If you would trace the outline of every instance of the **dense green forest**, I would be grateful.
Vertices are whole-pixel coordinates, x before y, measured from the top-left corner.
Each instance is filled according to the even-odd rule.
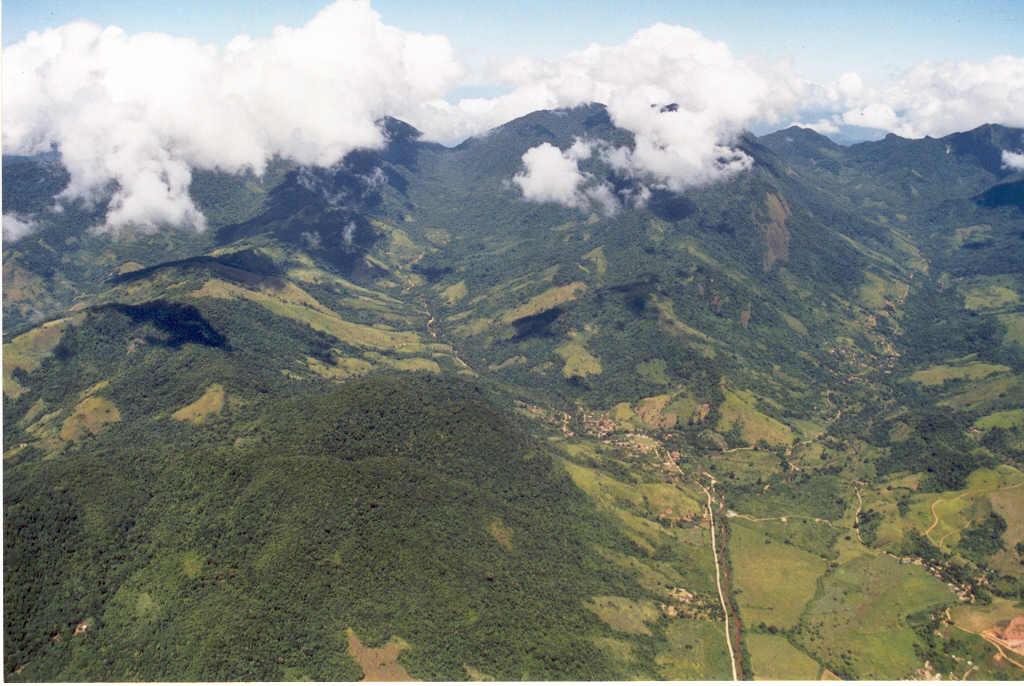
[[[504,679],[623,676],[588,640],[609,631],[589,623],[579,598],[625,591],[628,580],[595,554],[595,545],[628,551],[629,543],[608,530],[565,473],[555,469],[551,449],[524,432],[522,421],[493,405],[477,385],[438,377],[384,374],[259,405],[236,419],[254,427],[240,447],[225,426],[212,425],[189,438],[173,430],[170,418],[142,432],[112,430],[87,450],[10,471],[5,490],[7,664],[25,679],[230,679],[275,680],[289,669],[312,679],[358,678],[359,672],[345,654],[344,635],[347,626],[374,644],[396,634],[415,646],[402,657],[412,671],[427,678],[465,679],[464,663]],[[505,548],[487,530],[497,520],[511,533]],[[81,621],[91,626],[80,640],[71,635]],[[437,636],[446,635],[444,650],[437,650]]]
[[[453,148],[421,142],[412,126],[386,119],[387,148],[354,153],[334,168],[306,168],[276,159],[263,176],[196,172],[190,193],[209,221],[208,231],[81,232],[103,215],[103,204],[47,210],[68,180],[56,156],[4,157],[4,207],[39,219],[37,231],[4,247],[4,667],[7,680],[356,679],[371,675],[378,650],[391,668],[424,679],[691,679],[744,678],[911,678],[927,668],[950,678],[1021,678],[991,638],[1024,609],[1024,215],[1014,193],[1021,176],[990,162],[1022,133],[994,125],[940,139],[887,139],[845,147],[800,127],[736,140],[754,166],[727,181],[678,193],[656,188],[646,204],[606,214],[524,201],[510,181],[527,149],[546,141],[565,150],[577,138],[632,144],[600,105],[530,114]],[[594,155],[581,168],[627,195],[639,188]],[[727,612],[736,656],[723,640]]]

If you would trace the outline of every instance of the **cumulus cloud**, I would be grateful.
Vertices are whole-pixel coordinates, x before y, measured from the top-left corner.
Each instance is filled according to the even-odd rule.
[[[543,203],[549,202],[580,209],[595,207],[606,214],[613,214],[620,205],[607,183],[596,181],[592,175],[579,171],[579,161],[591,158],[595,144],[577,139],[571,147],[564,151],[548,143],[543,143],[528,150],[522,157],[524,170],[513,177],[513,183],[519,187],[524,198],[528,201]]]
[[[592,45],[557,61],[517,60],[503,71],[504,80],[513,86],[512,92],[496,98],[463,100],[456,104],[426,103],[418,124],[436,139],[451,140],[504,122],[531,111],[598,102],[605,104],[614,123],[635,133],[636,147],[608,157],[620,170],[649,178],[652,182],[678,190],[690,185],[708,183],[750,167],[751,159],[733,146],[734,138],[754,121],[776,121],[796,106],[807,85],[782,68],[754,65],[735,57],[724,43],[714,41],[689,28],[658,23],[633,35],[627,42],[617,45]]]
[[[366,0],[339,0],[299,28],[277,27],[269,38],[236,37],[223,50],[188,39],[150,33],[130,35],[117,28],[78,22],[36,33],[4,50],[3,148],[10,153],[34,154],[57,147],[72,179],[63,196],[94,201],[114,190],[106,219],[107,227],[204,226],[204,219],[188,195],[192,167],[262,171],[268,159],[278,154],[304,164],[331,165],[355,148],[379,147],[386,141],[374,121],[385,115],[409,112],[445,94],[463,73],[446,38],[407,32],[384,24]]]
[[[14,242],[31,233],[37,228],[35,221],[30,218],[21,216],[14,214],[4,214],[2,217],[2,237],[4,242]]]
[[[890,105],[882,103],[872,103],[862,107],[849,110],[842,115],[843,122],[850,125],[892,131],[900,126],[900,118]]]
[[[614,124],[634,133],[635,147],[534,148],[514,181],[527,199],[612,210],[625,200],[579,170],[579,161],[594,153],[624,176],[637,178],[635,202],[642,202],[648,186],[674,190],[714,182],[750,168],[753,160],[735,145],[738,134],[752,126],[797,120],[828,135],[850,125],[890,130],[905,136],[940,135],[992,122],[1024,126],[1024,58],[1005,56],[982,63],[924,63],[885,87],[872,87],[853,71],[824,86],[800,79],[785,66],[740,59],[724,44],[684,27],[656,23],[617,45],[594,44],[554,61],[517,59],[500,70],[500,81],[511,89],[504,96],[447,102],[444,98],[465,74],[446,37],[417,34],[386,25],[366,0],[338,0],[299,28],[277,27],[268,38],[237,37],[221,49],[189,39],[151,33],[130,35],[117,28],[78,22],[30,35],[4,50],[3,150],[30,155],[57,147],[71,178],[62,200],[81,199],[91,203],[110,196],[106,228],[181,226],[204,227],[205,220],[187,193],[195,167],[261,173],[270,157],[283,156],[305,165],[333,166],[353,149],[382,147],[386,140],[375,122],[387,114],[408,120],[432,139],[451,144],[533,111],[598,102],[606,105]]]
[[[1002,151],[1002,163],[1004,167],[1012,171],[1024,171],[1024,152],[1020,152]]]
[[[911,69],[893,83],[876,90],[849,82],[847,91],[835,100],[848,107],[842,116],[844,123],[891,131],[905,137],[940,136],[971,129],[986,123],[1000,123],[1011,126],[1024,126],[1024,57],[998,56],[987,62],[925,62]]]
[[[833,87],[835,99],[848,102],[861,97],[865,90],[865,85],[861,77],[856,72],[846,72],[839,77]]]
[[[579,189],[586,179],[579,170],[577,159],[548,143],[544,143],[528,150],[522,157],[525,171],[515,175],[513,181],[521,190],[525,199],[537,202],[552,202],[572,207],[580,206],[582,198]]]

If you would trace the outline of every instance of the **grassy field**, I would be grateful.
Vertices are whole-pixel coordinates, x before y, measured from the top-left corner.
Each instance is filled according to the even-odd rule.
[[[454,305],[464,298],[468,293],[465,281],[459,281],[441,291],[441,294],[450,306]]]
[[[829,558],[833,556],[832,548],[836,538],[843,529],[837,526],[831,526],[810,519],[798,518],[787,518],[785,522],[775,518],[755,523],[743,522],[753,527],[759,532],[779,542],[787,544],[811,553],[818,557]],[[730,522],[736,522],[736,518],[731,518]]]
[[[660,614],[653,601],[636,601],[621,597],[613,596],[596,596],[584,604],[586,608],[595,613],[605,624],[619,632],[636,635],[650,635],[651,631],[648,625],[657,622]]]
[[[1019,575],[1021,571],[1021,558],[1016,551],[1016,547],[1019,543],[1024,542],[1024,483],[1020,486],[1002,489],[991,493],[989,498],[993,511],[1000,515],[1007,522],[1007,528],[1003,535],[1004,549],[994,554],[989,562],[992,567],[1005,574]]]
[[[661,670],[662,678],[672,680],[728,679],[731,675],[723,623],[691,619],[676,619],[669,624],[665,631],[665,635],[668,642],[668,649],[658,654],[656,660]]]
[[[915,648],[918,638],[904,620],[909,614],[951,602],[954,598],[946,586],[917,566],[903,565],[889,557],[864,555],[839,566],[835,571],[823,578],[818,593],[803,616],[799,633],[799,643],[836,673],[850,678],[889,679],[909,676],[920,665]]]
[[[1006,333],[1004,339],[1004,344],[1024,347],[1024,314],[1016,313],[1012,313],[999,316],[999,320],[1006,327]]]
[[[1008,401],[1017,400],[1024,402],[1024,382],[1019,375],[1001,375],[970,382],[966,390],[949,396],[937,404],[959,410],[972,412],[985,410]]]
[[[1005,429],[1018,428],[1024,428],[1024,409],[1015,409],[1003,411],[993,413],[980,418],[974,423],[975,427],[981,430],[988,430],[994,428],[1001,428]]]
[[[682,337],[689,346],[698,351],[705,357],[709,359],[716,357],[717,353],[714,347],[697,341],[714,342],[710,337],[701,331],[687,324],[677,316],[673,301],[656,297],[651,297],[651,303],[658,314],[660,328],[671,335]]]
[[[986,281],[971,285],[964,289],[964,303],[966,308],[973,311],[993,310],[1020,303],[1020,296],[1010,285],[1009,279],[1002,277],[991,277]]]
[[[604,470],[567,460],[562,463],[576,485],[603,511],[612,517],[609,529],[617,528],[635,545],[636,550],[630,553],[605,549],[599,551],[604,558],[612,562],[640,588],[654,598],[668,601],[668,590],[674,587],[684,588],[703,597],[709,604],[715,597],[714,564],[710,549],[710,536],[707,528],[698,523],[704,510],[703,493],[685,484],[672,484],[659,480],[651,480],[651,474],[633,472],[636,481],[615,479]],[[593,462],[614,460],[615,452],[595,441],[574,439],[570,441],[558,441],[575,460]]]
[[[120,411],[110,400],[97,396],[92,396],[80,402],[69,417],[64,421],[59,434],[60,439],[64,441],[76,441],[86,436],[96,434],[103,430],[107,425],[120,421],[121,417]]]
[[[737,512],[758,518],[769,517],[786,517],[792,519],[798,517],[839,520],[853,496],[848,485],[831,475],[820,475],[793,482],[782,480],[772,483],[768,489],[756,486],[736,495],[730,502]],[[738,451],[728,456],[750,455],[750,451]]]
[[[328,365],[314,357],[307,357],[306,362],[311,372],[323,377],[331,379],[343,379],[364,374],[375,368],[373,364],[360,358],[342,356],[335,358],[333,365]]]
[[[600,360],[588,351],[580,341],[571,340],[558,347],[556,351],[565,363],[562,370],[562,375],[567,378],[577,377],[581,378],[601,374],[602,370],[602,365]]]
[[[903,522],[903,529],[912,528],[926,534],[933,543],[946,550],[952,549],[959,540],[960,533],[973,522],[985,516],[991,510],[990,500],[994,497],[1006,494],[1006,506],[1013,508],[1024,491],[1024,486],[1015,486],[1024,483],[1024,474],[1010,465],[1002,465],[994,469],[977,469],[968,478],[967,488],[959,491],[949,491],[938,494],[923,494],[912,498],[909,510]]]
[[[963,366],[937,365],[916,372],[911,375],[910,379],[925,386],[941,385],[947,381],[982,379],[995,374],[1011,371],[1009,366],[979,362],[972,362]]]
[[[31,372],[38,368],[41,363],[57,346],[66,327],[82,319],[81,315],[47,322],[16,337],[3,345],[3,395],[14,398],[22,393],[24,389],[12,376],[15,370],[19,369],[25,372]]]
[[[758,479],[765,478],[780,471],[780,463],[777,455],[773,452],[750,449],[745,449],[717,455],[713,459],[711,470],[717,477],[730,482],[743,483],[752,483]]]
[[[691,516],[698,515],[704,510],[702,505],[674,485],[658,482],[628,484],[617,480],[600,471],[566,461],[566,468],[575,483],[599,504],[610,507],[620,507],[625,505],[633,511],[654,517],[668,509],[676,516]]]
[[[744,623],[750,627],[760,623],[781,628],[789,628],[795,625],[805,607],[815,594],[817,581],[826,570],[826,562],[816,555],[767,537],[754,522],[731,519],[732,531],[729,548],[737,600]]]
[[[955,247],[960,248],[966,243],[986,240],[991,239],[992,227],[988,225],[983,224],[981,225],[974,225],[965,227],[957,228],[951,238],[951,241]]]
[[[755,680],[816,680],[821,672],[821,666],[787,640],[784,636],[761,633],[748,633],[745,637],[744,641],[749,653]]]
[[[663,484],[630,485],[619,481],[597,470],[566,462],[566,468],[576,485],[582,490],[601,508],[615,516],[621,524],[625,535],[648,554],[653,554],[659,546],[670,545],[676,531],[663,527],[657,520],[658,515],[666,509],[672,509],[674,517],[700,512],[700,506],[691,498],[674,487]]]
[[[669,393],[643,398],[633,404],[625,402],[619,403],[612,408],[611,416],[619,428],[625,430],[670,429],[674,427],[684,425],[693,418],[698,417],[702,404],[686,391],[674,395]],[[643,376],[652,365],[658,372],[657,365],[638,364],[638,372]]]
[[[951,609],[950,614],[955,623],[966,630],[977,633],[1002,623],[1006,622],[1019,615],[1024,614],[1024,610],[1019,603],[1012,600],[995,597],[990,605],[961,605]]]
[[[738,425],[741,429],[741,437],[749,446],[763,439],[770,445],[789,445],[793,439],[793,433],[785,424],[757,410],[755,396],[748,391],[724,390],[725,401],[719,409],[719,420],[717,428],[720,432],[725,432]]]
[[[901,281],[884,277],[868,271],[865,275],[865,281],[860,290],[860,300],[867,308],[875,311],[883,309],[888,302],[899,302],[905,299],[909,290],[909,286]]]
[[[225,400],[225,390],[221,384],[211,384],[204,392],[200,398],[174,412],[171,417],[179,421],[186,421],[196,424],[202,424],[208,419],[222,412]]]
[[[602,245],[584,254],[583,258],[590,262],[597,276],[604,276],[607,270],[607,259]]]
[[[507,312],[501,319],[503,323],[507,324],[522,318],[534,315],[557,306],[576,299],[587,287],[583,282],[574,282],[569,284],[549,289],[531,298],[521,305]]]
[[[307,324],[314,329],[334,336],[340,340],[356,347],[403,353],[415,353],[422,349],[423,345],[417,332],[398,331],[385,327],[375,327],[344,320],[337,314],[324,306],[303,290],[291,283],[281,289],[252,290],[213,278],[192,294],[195,298],[244,299],[257,303],[277,315]]]
[[[667,369],[665,360],[658,358],[638,363],[635,368],[638,375],[653,384],[666,385],[670,383],[670,380],[666,373]]]
[[[808,335],[808,329],[799,319],[787,313],[783,312],[780,314],[787,326],[797,333],[803,336]]]
[[[912,505],[906,516],[900,514],[897,504],[897,496],[908,497],[909,490],[888,490],[884,486],[873,489],[862,489],[863,509],[866,511],[871,510],[882,514],[876,533],[874,545],[884,549],[896,550],[900,548],[908,530],[916,528],[922,532],[928,525],[928,514],[927,505],[918,504]],[[927,498],[921,498],[922,503],[928,502]]]
[[[487,531],[491,534],[501,547],[510,552],[514,549],[514,545],[512,540],[513,532],[500,518],[495,518],[487,525]]]

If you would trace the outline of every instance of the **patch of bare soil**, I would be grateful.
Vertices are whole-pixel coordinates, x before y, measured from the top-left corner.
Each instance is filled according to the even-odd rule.
[[[512,531],[501,519],[496,518],[488,525],[487,530],[499,544],[503,548],[507,551],[511,551],[513,547],[512,540]]]
[[[776,262],[788,260],[790,236],[786,223],[790,215],[790,210],[785,200],[780,196],[768,192],[765,197],[765,208],[767,215],[767,221],[759,221],[758,225],[761,230],[765,247],[763,258],[763,265],[765,272],[769,271]]]
[[[1018,615],[1008,622],[1006,626],[998,626],[989,630],[993,637],[999,640],[1004,647],[1018,654],[1024,655],[1024,615]]]
[[[394,638],[380,648],[371,648],[364,645],[352,629],[347,629],[348,645],[349,652],[359,665],[363,672],[363,681],[416,681],[397,660],[400,654],[409,645],[400,638]]]

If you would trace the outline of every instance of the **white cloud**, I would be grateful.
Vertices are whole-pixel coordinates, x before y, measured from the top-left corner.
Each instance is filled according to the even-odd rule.
[[[596,209],[606,215],[615,214],[620,208],[619,201],[608,184],[597,180],[590,174],[580,171],[578,162],[592,157],[595,148],[600,147],[601,143],[576,139],[571,147],[563,151],[548,143],[543,143],[528,150],[522,157],[524,171],[516,174],[511,181],[520,188],[525,200],[542,203],[549,202],[580,209]]]
[[[1024,152],[1013,152],[1004,150],[1002,153],[1002,163],[1005,168],[1014,171],[1024,171]]]
[[[844,101],[852,100],[861,96],[865,90],[865,86],[861,77],[856,72],[848,72],[841,75],[838,79],[834,87],[837,98]]]
[[[905,137],[940,136],[971,129],[986,123],[999,123],[1011,126],[1024,126],[1024,58],[1006,55],[993,58],[987,62],[925,62],[911,69],[896,81],[881,89],[851,88],[843,100],[847,105],[842,119],[849,124],[889,130]]]
[[[566,151],[567,155],[576,160],[587,160],[592,156],[593,150],[599,143],[597,143],[577,138],[571,147]]]
[[[711,182],[750,167],[751,159],[731,146],[735,136],[754,120],[772,120],[794,107],[806,85],[785,72],[749,64],[733,56],[727,46],[688,28],[658,24],[643,30],[621,45],[592,45],[555,62],[519,60],[504,68],[503,77],[514,89],[502,97],[448,103],[442,99],[463,73],[446,38],[406,32],[384,25],[366,0],[339,0],[300,28],[277,28],[268,39],[237,37],[222,50],[187,39],[158,34],[129,35],[118,29],[77,22],[30,36],[5,50],[4,150],[29,154],[58,146],[72,179],[65,196],[95,200],[116,187],[106,220],[108,227],[180,225],[204,226],[204,219],[187,194],[193,167],[261,171],[269,158],[279,154],[304,164],[330,165],[355,148],[380,146],[385,141],[373,121],[388,114],[411,121],[433,139],[454,142],[538,109],[568,107],[596,101],[606,104],[615,124],[635,133],[636,147],[606,157],[622,171],[674,189]],[[608,207],[608,193],[598,203]]]
[[[4,214],[2,217],[2,237],[4,242],[14,242],[31,233],[37,228],[35,221],[29,218],[13,214]]]
[[[605,103],[615,124],[636,134],[636,148],[609,158],[623,169],[674,189],[711,182],[750,167],[750,158],[731,146],[735,136],[754,121],[773,121],[794,109],[806,85],[783,69],[755,66],[733,56],[728,47],[685,27],[657,24],[634,34],[625,44],[607,46],[595,44],[555,62],[517,60],[504,69],[505,80],[515,87],[512,92],[496,98],[463,100],[456,104],[428,103],[416,121],[432,138],[449,141],[486,129],[532,111],[596,102]]]
[[[990,122],[1024,126],[1024,58],[1004,56],[982,63],[925,63],[885,87],[872,87],[853,71],[841,75],[832,85],[818,85],[798,78],[786,67],[739,59],[723,44],[684,27],[655,23],[618,45],[592,45],[554,61],[519,59],[501,69],[501,80],[512,89],[500,97],[465,99],[453,104],[443,99],[465,74],[446,38],[403,31],[385,24],[366,0],[337,0],[299,28],[278,27],[268,38],[236,37],[223,50],[188,39],[150,33],[130,35],[121,30],[77,22],[29,36],[4,50],[3,148],[8,153],[34,154],[57,146],[72,178],[64,197],[96,201],[113,190],[106,228],[190,225],[201,229],[206,222],[187,194],[193,168],[260,171],[275,154],[309,165],[333,165],[354,149],[384,145],[383,134],[373,123],[385,114],[402,118],[422,129],[429,139],[453,143],[533,111],[597,102],[605,104],[615,125],[633,132],[636,146],[628,149],[581,143],[566,151],[536,149],[515,181],[527,198],[608,208],[621,200],[579,170],[578,162],[598,152],[603,162],[640,181],[639,201],[648,185],[676,190],[717,181],[750,168],[752,159],[736,147],[736,137],[749,126],[797,119],[802,111],[808,127],[830,134],[846,124],[890,130],[905,136],[940,135]]]
[[[544,143],[530,149],[521,156],[525,170],[515,175],[512,180],[521,189],[524,199],[535,202],[552,202],[576,208],[583,203],[579,188],[586,180],[580,171],[576,160],[549,143]]]
[[[850,110],[842,114],[843,122],[849,125],[893,131],[900,126],[900,118],[889,105],[882,103],[872,103],[860,108]]]
[[[71,177],[65,196],[95,201],[117,184],[106,220],[108,227],[182,225],[202,227],[205,221],[187,194],[193,167],[262,171],[267,160],[277,154],[305,164],[332,165],[356,147],[378,147],[385,141],[373,122],[385,114],[401,115],[445,94],[463,73],[446,38],[406,32],[384,24],[366,0],[342,0],[327,7],[301,28],[278,27],[268,39],[234,38],[223,51],[188,39],[149,33],[129,35],[117,28],[76,22],[29,36],[4,50],[4,92],[3,147],[6,152],[32,154],[58,146]]]
[[[611,216],[615,214],[621,209],[621,205],[610,185],[605,182],[592,185],[584,190],[585,195],[595,209],[607,216]]]

